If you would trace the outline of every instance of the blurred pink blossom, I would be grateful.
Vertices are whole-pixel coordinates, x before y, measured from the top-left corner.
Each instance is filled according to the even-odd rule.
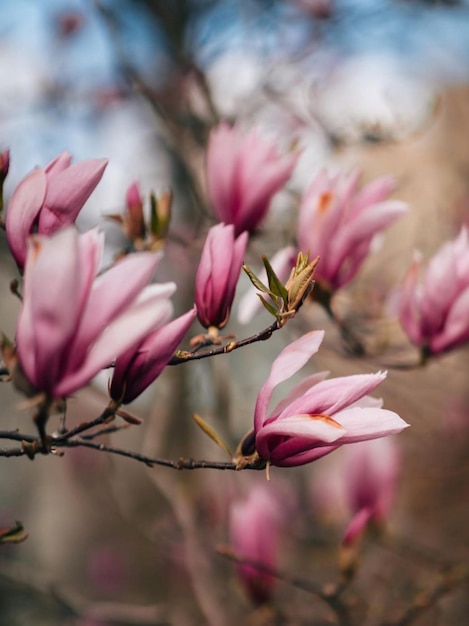
[[[438,354],[460,345],[469,339],[469,241],[467,228],[463,226],[458,237],[442,246],[429,262],[422,281],[418,280],[420,271],[421,261],[420,255],[416,255],[404,281],[399,302],[399,318],[402,326],[411,341],[426,354]]]
[[[221,222],[234,225],[236,237],[244,231],[251,232],[256,229],[267,213],[272,198],[284,185],[290,177],[296,164],[298,155],[292,154],[282,157],[275,143],[261,136],[257,128],[245,133],[238,127],[231,127],[226,123],[221,123],[210,135],[207,154],[207,176],[208,194],[216,215]]]
[[[343,476],[345,492],[353,517],[344,534],[344,544],[353,543],[370,522],[381,523],[385,521],[390,513],[395,495],[399,466],[399,458],[395,440],[391,437],[358,443],[344,450],[343,467]]]
[[[325,19],[329,18],[333,15],[334,11],[334,4],[333,0],[294,0],[295,4],[297,4],[304,12],[308,14],[312,17],[316,19]]]
[[[31,239],[25,268],[23,302],[16,330],[17,353],[21,370],[35,392],[43,392],[54,399],[70,395],[85,385],[103,368],[107,366],[117,357],[137,344],[172,312],[172,307],[169,298],[176,286],[171,283],[147,287],[161,256],[149,253],[137,253],[127,257],[96,278],[102,253],[103,239],[96,229],[79,236],[74,228],[69,227],[49,238],[37,236]]]
[[[368,255],[375,235],[388,226],[407,211],[407,206],[402,202],[387,199],[394,189],[394,181],[388,177],[377,179],[359,191],[359,172],[354,172],[348,175],[338,175],[332,176],[323,169],[314,179],[302,198],[297,228],[297,237],[300,251],[310,252],[311,257],[320,256],[320,261],[315,272],[315,277],[322,287],[330,291],[335,291],[353,279]]]
[[[314,374],[301,381],[271,412],[267,411],[274,388],[280,383],[286,381],[302,367],[318,349],[324,336],[324,331],[313,331],[301,337],[286,347],[274,361],[269,376],[258,394],[254,419],[255,441],[256,449],[260,457],[274,465],[283,466],[301,465],[315,460],[345,444],[387,436],[402,431],[408,425],[395,413],[381,408],[382,402],[367,396],[387,377],[385,372],[349,376],[326,380],[327,371]]]
[[[125,590],[125,572],[126,568],[122,554],[117,549],[110,545],[107,546],[101,546],[97,547],[91,552],[88,563],[88,572],[90,580],[94,588],[102,594],[116,595]]]
[[[8,174],[10,165],[10,151],[11,150],[7,149],[0,153],[0,182],[3,182]]]
[[[137,397],[159,376],[170,360],[189,329],[196,316],[195,307],[183,315],[168,323],[147,335],[137,347],[133,347],[116,359],[110,390],[110,395],[117,402],[126,404],[132,401]]]
[[[198,319],[205,328],[213,327],[222,329],[228,321],[233,300],[242,265],[248,238],[247,232],[242,233],[239,237],[235,238],[235,230],[233,225],[219,224],[209,229],[201,256],[196,276],[195,291],[195,298]]]
[[[279,536],[284,520],[284,507],[280,498],[276,497],[272,483],[257,483],[250,490],[246,498],[235,501],[231,504],[229,521],[230,543],[238,556],[261,563],[270,568],[275,569],[277,565],[277,552]],[[236,568],[238,575],[251,599],[256,604],[262,604],[270,599],[275,581],[273,577],[265,572],[245,564],[238,564]]]
[[[73,224],[85,203],[101,179],[107,164],[106,159],[90,159],[71,165],[71,155],[64,151],[44,168],[37,167],[20,183],[14,192],[8,206],[5,226],[10,249],[20,269],[24,267],[26,258],[28,237],[34,233],[49,235],[67,225]]]

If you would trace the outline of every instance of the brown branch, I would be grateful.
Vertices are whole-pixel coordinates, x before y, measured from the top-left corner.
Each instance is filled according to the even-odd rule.
[[[242,469],[236,463],[230,461],[226,462],[186,459],[181,458],[176,460],[156,458],[141,454],[140,453],[113,447],[98,443],[82,439],[73,439],[60,442],[60,448],[85,447],[132,459],[141,462],[150,467],[159,466],[180,470],[211,469],[235,471]],[[241,467],[243,469],[254,470],[261,470],[265,469],[264,463],[254,462]]]
[[[66,441],[90,429],[113,420],[115,412],[110,406],[107,406],[99,417],[89,422],[85,422],[70,430],[58,436],[53,437],[52,441],[54,446],[58,445],[62,442]]]
[[[186,459],[181,458],[176,460],[156,458],[132,451],[113,447],[84,438],[69,438],[63,436],[56,438],[48,437],[49,452],[53,454],[60,450],[67,448],[84,447],[132,459],[145,464],[150,467],[159,466],[180,470],[211,469],[235,471],[241,469],[236,463],[230,461],[226,462]],[[0,431],[0,439],[15,440],[24,444],[21,448],[0,449],[0,457],[27,456],[32,458],[43,450],[42,443],[39,438],[14,431]],[[265,463],[259,461],[246,464],[242,469],[255,470],[265,469]]]
[[[276,320],[275,322],[265,329],[247,338],[237,341],[231,341],[225,345],[216,347],[204,352],[199,352],[197,347],[194,351],[188,352],[179,352],[169,361],[168,365],[178,365],[186,362],[211,357],[220,354],[225,354],[259,341],[264,341],[269,339],[273,333],[283,327],[285,323],[283,320]]]

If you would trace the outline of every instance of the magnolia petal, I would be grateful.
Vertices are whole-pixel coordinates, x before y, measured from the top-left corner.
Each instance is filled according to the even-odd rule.
[[[39,229],[41,233],[48,234],[65,225],[74,223],[83,206],[101,179],[108,162],[104,159],[91,159],[74,164],[48,179],[47,191],[44,208],[40,215],[39,222]]]
[[[89,349],[83,361],[79,363],[77,369],[69,371],[59,382],[55,390],[56,396],[68,396],[86,384],[102,369],[128,350],[137,345],[150,333],[162,318],[167,320],[172,312],[172,303],[168,300],[158,300],[154,302],[150,299],[132,307],[110,323],[104,331],[97,337],[95,342]]]
[[[379,438],[385,436],[396,434],[400,432],[409,426],[399,415],[391,411],[385,409],[369,407],[355,407],[342,410],[333,416],[347,431],[340,443],[345,444]]]
[[[341,440],[338,440],[337,445],[316,447],[309,450],[299,452],[278,460],[276,460],[275,465],[281,467],[294,467],[308,464],[326,456],[341,447]]]
[[[329,371],[323,371],[311,375],[302,380],[299,384],[294,387],[287,396],[276,405],[269,413],[269,419],[274,416],[278,416],[298,398],[303,396],[307,392],[314,386],[326,379],[329,374]]]
[[[285,184],[289,180],[296,165],[299,155],[293,154],[282,158],[275,150],[275,155],[271,161],[260,162],[257,167],[245,159],[243,165],[248,168],[250,181],[245,176],[243,182],[243,203],[238,214],[237,227],[237,233],[243,230],[252,231],[266,215],[272,198]],[[265,141],[263,138],[258,140]]]
[[[8,205],[5,226],[8,243],[11,251],[19,267],[23,268],[26,260],[27,250],[27,238],[32,232],[33,226],[37,218],[44,201],[46,190],[46,174],[39,168],[35,168],[16,188]]]
[[[293,401],[289,406],[284,409],[277,419],[282,420],[289,414],[296,413],[321,414],[325,413],[334,417],[338,412],[356,402],[361,398],[374,390],[386,377],[387,372],[378,372],[373,374],[363,374],[340,377],[321,381],[302,396]]]
[[[365,241],[371,242],[372,237],[377,233],[387,227],[399,217],[408,211],[408,207],[405,203],[397,201],[389,201],[378,205],[373,205],[364,209],[356,219],[347,223],[346,227],[341,228],[332,239],[328,251],[328,261],[329,271],[334,274],[338,272],[342,263],[347,256],[353,256],[355,247]]]
[[[431,351],[435,354],[444,351],[469,339],[469,286],[456,298],[451,307],[446,318],[443,330],[432,338],[430,342]]]
[[[324,331],[319,331],[315,330],[304,335],[284,348],[277,358],[273,362],[269,376],[259,392],[255,408],[254,425],[256,432],[260,429],[265,419],[268,406],[273,390],[279,384],[287,380],[294,374],[301,369],[318,350],[324,336]]]
[[[274,463],[278,460],[308,449],[321,443],[329,444],[342,438],[346,431],[339,423],[327,416],[311,415],[291,415],[282,420],[275,420],[263,426],[256,436],[256,449],[261,457]]]
[[[110,389],[110,396],[118,401],[121,397],[124,404],[131,402],[145,390],[161,373],[173,355],[192,324],[196,316],[196,309],[191,310],[153,332],[145,338],[136,351],[131,349],[117,359]]]
[[[21,361],[26,375],[34,385],[45,391],[50,391],[55,380],[59,379],[64,360],[64,353],[70,349],[72,339],[76,331],[80,298],[80,274],[78,254],[78,236],[74,229],[66,229],[50,239],[36,237],[30,244],[25,274],[25,285],[23,306],[17,329],[17,343]]]
[[[44,170],[47,175],[48,180],[52,179],[55,176],[69,167],[72,161],[72,155],[68,151],[64,151],[61,153],[50,162],[48,164],[44,169]]]
[[[236,216],[237,205],[239,201],[237,192],[235,188],[240,139],[237,129],[231,128],[228,124],[223,122],[215,129],[210,134],[207,150],[207,162],[206,166],[208,194],[216,215],[224,223],[234,223]]]
[[[82,359],[82,350],[86,351],[88,347],[110,322],[135,300],[144,287],[149,283],[161,258],[161,253],[142,252],[129,255],[101,275],[94,283],[75,336],[76,356],[77,361]]]
[[[342,542],[344,546],[352,545],[359,539],[365,530],[372,516],[372,511],[365,507],[356,513],[345,530]]]
[[[348,220],[353,220],[360,214],[363,209],[369,206],[377,205],[385,201],[396,188],[396,181],[390,176],[384,176],[369,183],[361,190],[358,193],[351,203],[347,215]]]

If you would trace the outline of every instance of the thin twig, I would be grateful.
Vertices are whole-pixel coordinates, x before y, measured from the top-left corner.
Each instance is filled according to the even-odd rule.
[[[98,443],[82,439],[72,439],[60,443],[60,448],[77,447],[85,447],[108,453],[126,457],[141,462],[150,467],[157,465],[174,469],[179,470],[212,469],[235,471],[241,469],[235,462],[222,462],[201,460],[187,459],[181,458],[177,460],[155,458],[131,451],[113,447]],[[242,467],[242,469],[255,470],[260,470],[265,469],[264,465],[259,463],[251,463]]]
[[[241,468],[235,463],[230,461],[224,462],[188,459],[181,458],[176,460],[156,458],[132,451],[110,446],[84,438],[70,438],[60,437],[56,439],[48,438],[52,454],[60,449],[80,447],[84,447],[132,459],[141,462],[150,467],[157,465],[178,470],[213,469],[234,471],[242,469],[255,470],[265,469],[264,463],[259,461],[247,464]],[[42,444],[39,438],[14,431],[0,431],[0,439],[7,439],[19,441],[26,445],[21,448],[0,449],[0,457],[22,456],[26,454],[32,459],[38,452],[42,452]]]
[[[92,428],[106,423],[114,418],[114,412],[108,405],[99,417],[94,420],[90,422],[85,422],[70,430],[53,438],[53,445],[57,446],[61,442],[69,440],[74,437]]]
[[[169,361],[168,365],[178,365],[193,360],[197,360],[231,352],[237,349],[254,343],[260,341],[268,340],[272,335],[276,331],[283,327],[284,322],[276,319],[275,322],[265,329],[247,338],[237,341],[231,341],[226,345],[213,348],[205,352],[191,351],[193,352],[179,352]]]

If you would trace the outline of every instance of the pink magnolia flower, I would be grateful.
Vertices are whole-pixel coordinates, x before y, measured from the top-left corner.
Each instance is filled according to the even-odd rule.
[[[346,495],[353,517],[344,534],[344,544],[347,545],[355,542],[369,523],[383,523],[389,515],[395,495],[399,465],[398,452],[395,442],[392,437],[363,442],[347,448],[343,469],[344,483]]]
[[[16,330],[17,355],[22,373],[36,392],[42,392],[53,398],[68,396],[87,384],[100,370],[138,343],[170,314],[172,308],[168,299],[175,289],[175,284],[152,285],[145,291],[161,256],[148,253],[137,253],[127,257],[96,278],[102,253],[103,237],[94,230],[79,236],[74,228],[69,226],[50,238],[37,236],[31,239],[25,268],[23,302]]]
[[[401,324],[411,341],[425,352],[432,354],[439,354],[461,344],[469,339],[469,239],[467,227],[463,227],[458,237],[442,246],[430,261],[421,282],[418,281],[421,259],[417,255],[408,272],[400,295],[399,310],[399,317]]]
[[[190,311],[154,331],[145,337],[139,345],[132,348],[117,358],[110,388],[110,395],[117,402],[126,404],[132,401],[137,397],[159,376],[170,360],[196,317],[196,309],[191,309]]]
[[[35,168],[17,187],[9,203],[6,218],[6,232],[10,249],[18,265],[22,270],[26,260],[28,236],[35,233],[49,235],[63,227],[74,223],[81,209],[99,182],[108,162],[103,159],[87,160],[71,165],[71,155],[64,151],[44,168]]]
[[[258,562],[275,570],[277,563],[277,552],[279,536],[284,520],[284,507],[281,501],[273,492],[272,485],[267,483],[260,483],[251,488],[246,498],[235,501],[230,508],[229,527],[230,543],[237,555],[243,558]],[[263,571],[242,563],[236,566],[237,573],[252,601],[256,604],[262,604],[270,599],[275,582],[275,578]]]
[[[209,230],[203,249],[196,276],[195,297],[198,319],[205,328],[214,327],[222,329],[228,321],[233,300],[242,265],[248,238],[246,231],[236,238],[233,225],[218,224]]]
[[[377,179],[358,192],[359,173],[355,172],[347,176],[341,175],[331,176],[324,169],[315,178],[303,196],[298,220],[297,237],[300,250],[310,252],[311,257],[320,256],[320,260],[315,273],[315,278],[329,290],[336,290],[353,279],[369,253],[375,235],[393,222],[407,210],[407,206],[400,201],[387,200],[394,187],[394,181],[388,177]]]
[[[292,466],[305,464],[326,455],[342,445],[385,436],[399,432],[408,426],[396,413],[381,408],[381,402],[366,396],[385,379],[386,373],[355,375],[326,380],[327,372],[316,373],[302,381],[269,413],[268,407],[274,387],[293,376],[317,351],[324,336],[324,331],[311,331],[287,346],[274,361],[268,378],[259,392],[255,410],[254,425],[256,450],[262,459],[279,466]]]
[[[221,123],[210,135],[207,154],[207,180],[209,197],[219,221],[235,225],[235,234],[238,235],[244,231],[253,231],[265,217],[274,194],[281,189],[290,177],[296,164],[298,156],[293,154],[283,157],[279,153],[275,143],[262,137],[256,128],[245,134],[237,127],[231,127],[226,123]]]

